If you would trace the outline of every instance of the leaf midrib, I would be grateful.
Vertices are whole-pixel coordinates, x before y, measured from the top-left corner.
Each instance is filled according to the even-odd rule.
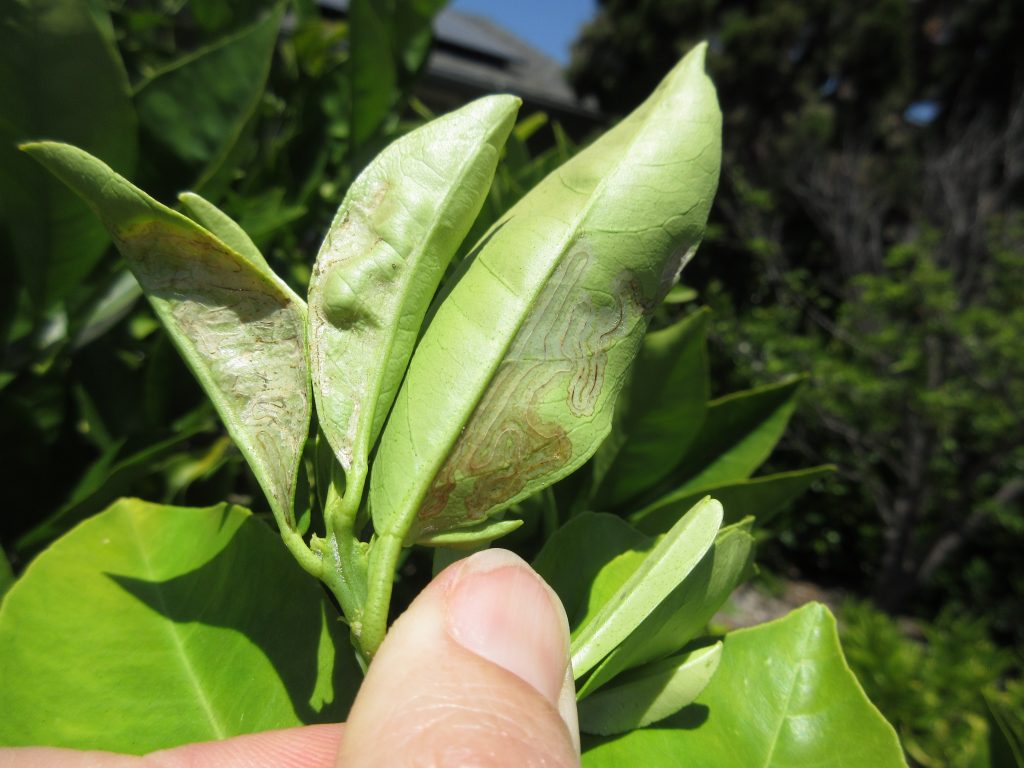
[[[780,739],[782,727],[789,718],[789,712],[796,688],[796,682],[802,668],[806,661],[806,649],[809,637],[813,630],[805,628],[805,631],[797,644],[801,658],[793,669],[793,673],[789,681],[789,689],[786,695],[785,705],[782,710],[769,747],[768,753],[763,764],[762,768],[771,768],[773,756]]]
[[[186,678],[196,693],[196,697],[207,719],[216,739],[226,738],[229,734],[227,729],[220,721],[212,705],[190,660],[176,622],[170,618],[167,604],[161,583],[155,580],[156,576],[144,545],[144,540],[139,530],[136,515],[127,515],[146,580],[155,586],[155,592],[161,615],[165,620],[158,623],[165,628],[174,653],[180,661]]]

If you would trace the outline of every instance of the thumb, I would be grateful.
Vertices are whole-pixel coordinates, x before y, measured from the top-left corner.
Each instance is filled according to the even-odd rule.
[[[338,764],[342,768],[369,766],[553,766],[567,768],[579,765],[574,685],[568,659],[569,635],[565,613],[556,595],[524,561],[508,551],[492,548],[450,565],[421,593],[391,629],[371,665],[349,716]]]

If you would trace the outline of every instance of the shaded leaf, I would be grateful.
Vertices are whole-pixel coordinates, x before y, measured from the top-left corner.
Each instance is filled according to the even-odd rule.
[[[617,448],[595,496],[594,502],[603,508],[616,506],[661,480],[682,460],[703,422],[709,396],[709,380],[706,339],[709,311],[704,309],[665,329],[648,334],[639,352],[630,380],[616,406],[616,431],[622,433],[621,446]]]
[[[87,470],[72,491],[68,500],[46,519],[21,536],[16,543],[17,550],[23,553],[31,553],[60,536],[85,519],[99,512],[136,485],[139,479],[162,470],[167,460],[182,449],[189,439],[203,431],[203,425],[196,425],[125,457],[122,455],[123,441],[118,442],[100,456]]]
[[[444,6],[444,0],[352,0],[348,7],[351,30],[350,75],[352,96],[351,131],[354,144],[361,145],[374,134],[426,59],[432,36],[431,23],[435,14]]]
[[[720,642],[680,656],[674,656],[638,669],[616,681],[615,685],[594,694],[578,703],[579,725],[581,732],[602,735],[618,734],[641,728],[670,716],[692,702],[709,683],[720,661],[722,646]]]
[[[532,564],[534,568],[554,590],[562,602],[570,622],[571,629],[575,630],[586,615],[589,595],[601,572],[614,560],[625,553],[632,552],[632,566],[613,589],[618,587],[639,565],[645,555],[655,544],[650,538],[638,532],[617,515],[587,512],[573,518],[548,537]]]
[[[699,503],[664,536],[608,600],[599,606],[591,605],[589,614],[573,633],[570,650],[574,675],[578,680],[621,644],[673,591],[699,563],[714,541],[722,520],[722,508],[718,502],[709,498]]]
[[[370,503],[378,536],[411,544],[452,529],[471,526],[572,472],[590,457],[609,431],[614,402],[642,339],[650,315],[699,243],[718,178],[720,151],[720,116],[713,88],[704,73],[704,46],[689,54],[635,112],[536,186],[480,241],[462,278],[442,303],[419,344],[381,440],[371,481]]]
[[[749,516],[754,518],[758,525],[763,525],[805,491],[817,480],[835,472],[833,464],[764,476],[749,480],[693,490],[683,490],[671,493],[629,516],[629,522],[639,530],[650,535],[657,535],[669,529],[679,517],[703,496],[709,495],[721,501],[726,512],[725,522],[729,524]]]
[[[5,552],[0,547],[0,606],[4,597],[14,583],[15,579],[10,563]]]
[[[371,448],[393,402],[428,307],[447,266],[480,209],[491,182],[502,144],[512,127],[520,101],[512,96],[493,96],[479,100],[411,132],[381,153],[351,185],[319,252],[310,283],[309,341],[314,391],[321,428],[346,474],[347,493],[361,494]]]
[[[263,92],[283,15],[283,3],[251,26],[181,58],[155,74],[137,88],[135,99],[141,130],[144,183],[168,191],[190,186],[199,187],[216,172],[234,145],[256,107]]]
[[[983,694],[987,710],[989,734],[989,760],[990,768],[1024,768],[1024,713],[1014,708],[1012,702],[998,692],[987,691]]]
[[[705,419],[699,432],[691,444],[691,449],[681,463],[671,474],[674,481],[683,481],[676,491],[694,491],[747,479],[766,459],[782,435],[795,407],[795,396],[804,379],[800,377],[793,377],[777,384],[730,394],[709,403]]]
[[[102,219],[175,345],[204,388],[259,481],[280,523],[294,528],[292,507],[296,478],[311,414],[305,335],[305,307],[278,277],[256,266],[195,223],[154,200],[95,158],[69,145],[48,142],[26,145],[24,149],[82,196]]]
[[[721,663],[712,680],[694,704],[655,727],[638,730],[617,738],[584,740],[583,765],[587,768],[630,765],[642,754],[645,766],[676,766],[680,761],[709,768],[820,766],[824,768],[886,768],[906,765],[896,733],[868,700],[843,658],[833,617],[823,605],[811,603],[778,620],[726,636]]]
[[[0,215],[7,223],[21,278],[39,314],[75,289],[96,264],[110,243],[106,232],[77,197],[16,150],[18,142],[43,137],[72,142],[89,150],[123,173],[134,173],[137,149],[136,123],[127,76],[116,46],[109,16],[102,0],[3,0],[0,4]]]
[[[293,563],[275,534],[241,508],[225,505],[204,509],[167,507],[124,499],[57,541],[30,565],[0,606],[0,745],[38,744],[139,754],[182,744],[302,724],[344,719],[360,676],[351,658],[335,650],[346,646],[332,607],[318,587]]]

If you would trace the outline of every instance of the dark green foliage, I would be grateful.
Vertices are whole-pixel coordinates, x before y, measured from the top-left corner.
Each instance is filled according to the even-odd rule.
[[[658,78],[666,63],[696,38],[710,38],[709,67],[719,86],[724,110],[725,173],[705,252],[714,256],[695,264],[687,279],[713,286],[706,298],[716,311],[711,336],[716,379],[740,386],[772,382],[791,370],[811,373],[776,469],[788,468],[785,457],[840,466],[827,496],[808,497],[786,521],[774,565],[796,564],[819,578],[871,590],[888,609],[933,611],[948,598],[991,614],[1000,637],[1021,639],[1018,605],[1024,580],[1013,554],[1022,544],[1022,339],[1024,163],[1024,52],[1016,41],[1024,22],[1024,6],[1010,0],[957,3],[887,1],[744,4],[715,0],[629,3],[608,0],[577,42],[571,74],[577,87],[615,112],[628,108],[639,83]]]
[[[1018,720],[1024,707],[1024,691],[1020,686],[1021,659],[991,643],[985,622],[946,610],[931,624],[900,624],[863,602],[850,602],[844,606],[841,616],[841,636],[848,661],[871,698],[897,729],[907,753],[918,765],[957,768],[989,764],[990,749],[1003,738],[989,711],[999,712],[1012,739],[1015,716]],[[993,750],[991,766],[1015,765],[998,761]]]

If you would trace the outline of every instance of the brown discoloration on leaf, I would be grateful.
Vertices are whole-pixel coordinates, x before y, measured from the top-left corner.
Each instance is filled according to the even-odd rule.
[[[290,509],[291,482],[285,477],[301,452],[304,435],[289,427],[298,415],[309,411],[303,317],[282,295],[270,294],[258,276],[243,267],[215,241],[189,232],[171,233],[161,222],[153,222],[124,233],[118,238],[142,286],[154,301],[164,304],[184,335],[177,343],[188,346],[204,360],[232,410],[257,445],[266,465],[275,478],[273,494],[280,509]]]
[[[593,417],[604,389],[609,350],[631,333],[646,311],[637,281],[627,273],[614,280],[611,293],[590,290],[586,286],[596,266],[585,241],[580,240],[551,277],[526,322],[516,336],[491,383],[436,478],[417,514],[424,533],[443,531],[481,520],[525,493],[540,487],[570,462],[575,452],[571,433],[576,425]],[[549,413],[563,413],[568,405],[569,416],[558,423]],[[565,406],[553,407],[561,399]]]

